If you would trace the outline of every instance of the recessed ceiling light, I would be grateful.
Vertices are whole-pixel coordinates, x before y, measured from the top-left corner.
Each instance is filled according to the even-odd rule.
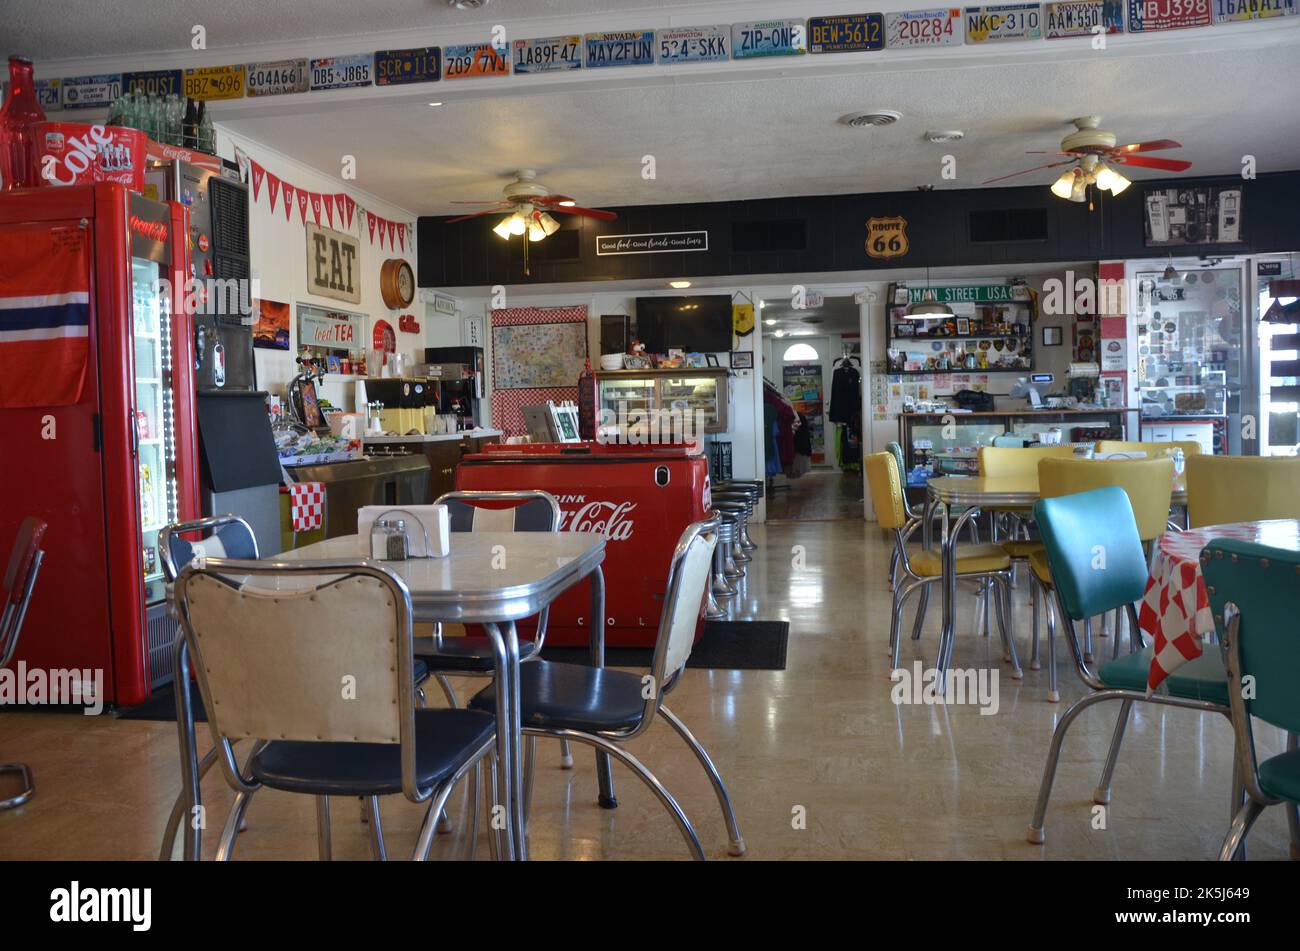
[[[687,280],[675,280],[669,282],[670,287],[677,289],[683,289],[691,287],[692,282]]]
[[[431,107],[437,107],[443,105],[443,102],[439,101],[432,101],[427,104]]]
[[[777,320],[772,318],[764,320],[764,324],[770,326],[777,324]]]
[[[447,0],[449,6],[459,10],[471,10],[478,9],[487,5],[490,0]]]
[[[902,114],[894,110],[881,109],[859,113],[849,114],[841,117],[839,121],[843,124],[856,128],[866,128],[892,125],[902,118]]]
[[[930,131],[925,133],[926,138],[933,143],[941,143],[958,141],[964,138],[964,132],[960,130],[946,130],[942,131]]]
[[[785,331],[781,330],[777,330],[774,334],[775,337],[780,338],[785,337]]]

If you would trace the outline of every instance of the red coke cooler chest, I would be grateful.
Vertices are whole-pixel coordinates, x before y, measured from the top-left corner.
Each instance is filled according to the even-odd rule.
[[[489,445],[485,452],[468,455],[456,469],[457,490],[545,490],[556,497],[562,511],[562,530],[600,532],[608,539],[603,569],[606,586],[606,646],[654,646],[672,554],[680,535],[689,524],[708,518],[711,511],[710,488],[706,461],[699,447],[683,444],[645,446],[586,443],[539,443],[519,445]],[[546,643],[557,646],[585,646],[589,640],[590,590],[581,583],[558,598],[551,608]],[[695,637],[704,631],[702,618]]]

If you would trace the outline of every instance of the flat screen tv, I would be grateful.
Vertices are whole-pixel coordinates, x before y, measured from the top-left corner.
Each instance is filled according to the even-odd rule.
[[[636,335],[646,346],[648,352],[666,354],[671,348],[690,352],[720,352],[732,350],[732,308],[730,294],[681,296],[641,297],[636,298]]]

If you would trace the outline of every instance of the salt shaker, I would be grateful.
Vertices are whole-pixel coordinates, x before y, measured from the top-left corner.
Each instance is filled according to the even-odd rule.
[[[409,556],[409,547],[405,527],[405,521],[401,519],[378,519],[373,526],[371,533],[371,557],[378,560],[393,561],[407,560]]]

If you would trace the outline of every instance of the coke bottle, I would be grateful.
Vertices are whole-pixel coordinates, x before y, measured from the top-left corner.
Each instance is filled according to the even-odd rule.
[[[9,96],[0,110],[0,191],[37,186],[39,179],[35,143],[35,124],[47,119],[35,95],[32,61],[18,56],[9,56]]]

